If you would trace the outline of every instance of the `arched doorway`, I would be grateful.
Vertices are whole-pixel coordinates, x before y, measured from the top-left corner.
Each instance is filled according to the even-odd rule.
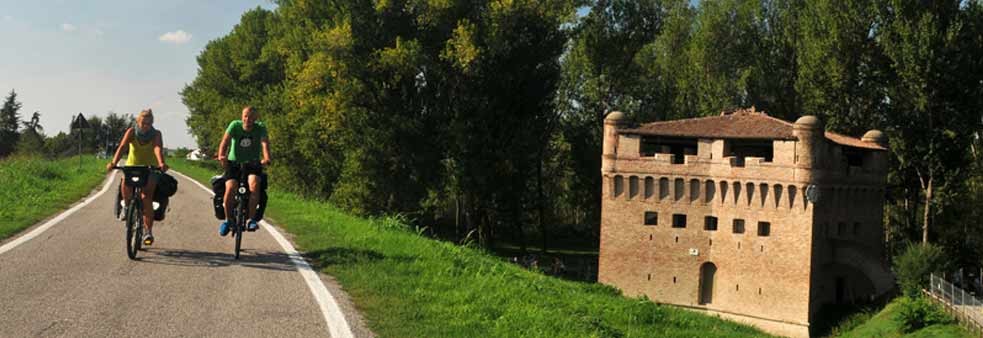
[[[700,287],[699,304],[703,305],[712,303],[714,278],[717,268],[712,262],[707,262],[702,264],[700,270]]]

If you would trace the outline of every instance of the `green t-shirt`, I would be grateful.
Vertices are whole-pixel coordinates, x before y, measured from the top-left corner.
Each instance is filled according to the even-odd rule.
[[[258,121],[254,122],[252,130],[247,133],[243,128],[243,122],[240,120],[235,120],[230,123],[226,131],[229,134],[231,142],[231,150],[228,157],[230,161],[242,162],[259,161],[261,157],[261,140],[267,138],[267,130],[264,123]]]

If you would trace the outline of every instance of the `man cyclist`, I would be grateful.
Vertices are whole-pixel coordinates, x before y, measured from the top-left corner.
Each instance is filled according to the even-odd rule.
[[[260,115],[252,106],[245,106],[242,111],[241,120],[234,120],[228,126],[219,147],[218,159],[225,170],[226,183],[225,184],[224,203],[226,218],[219,226],[219,235],[224,236],[229,233],[231,224],[234,192],[238,186],[238,179],[241,173],[239,164],[258,161],[264,166],[271,164],[267,129],[264,123],[257,121]],[[261,175],[261,168],[247,168],[248,184],[250,191],[248,206],[248,216],[247,231],[254,231],[259,227],[255,216],[260,197]]]

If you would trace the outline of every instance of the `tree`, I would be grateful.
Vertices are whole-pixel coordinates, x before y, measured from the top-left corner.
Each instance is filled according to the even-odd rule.
[[[29,131],[37,135],[44,129],[40,124],[40,115],[39,111],[35,111],[29,120],[21,121],[25,132]]]
[[[851,135],[860,135],[874,126],[885,126],[883,99],[886,95],[885,88],[887,64],[876,35],[879,22],[875,5],[868,1],[836,1],[822,0],[804,3],[799,21],[800,25],[796,47],[798,59],[795,89],[801,95],[803,110],[811,114],[820,116],[826,124],[827,129]]]
[[[73,138],[64,132],[60,132],[54,136],[44,139],[44,148],[46,153],[53,157],[61,157],[73,155],[77,150],[77,138]]]
[[[583,211],[584,215],[576,220],[598,226],[600,222],[600,173],[601,133],[604,116],[610,111],[621,110],[644,119],[665,119],[667,111],[667,90],[652,89],[663,82],[643,78],[654,71],[647,69],[657,58],[650,45],[666,24],[667,11],[676,21],[669,22],[686,27],[684,35],[689,33],[688,23],[680,23],[690,19],[691,9],[686,1],[661,1],[601,0],[593,3],[588,14],[581,19],[571,38],[569,50],[563,56],[561,79],[557,92],[557,109],[561,119],[559,129],[564,134],[560,139],[569,144],[569,153],[573,172],[568,204],[574,209]]]
[[[978,22],[979,2],[969,2],[964,10],[961,0],[937,1],[928,6],[896,0],[884,2],[878,9],[881,22],[878,35],[891,68],[890,80],[887,89],[886,106],[890,132],[898,136],[892,138],[892,151],[896,156],[900,171],[911,173],[916,177],[922,194],[922,243],[928,243],[932,219],[954,197],[953,193],[965,179],[973,133],[980,129],[979,107],[983,104],[980,98],[982,84],[979,77],[981,67]]]
[[[40,154],[45,153],[45,137],[43,133],[43,128],[40,124],[40,113],[36,110],[29,120],[22,121],[23,130],[20,135],[16,148],[16,153],[23,154]]]
[[[18,141],[19,135],[18,131],[20,123],[19,111],[22,106],[22,103],[16,101],[17,95],[15,91],[11,90],[0,109],[0,157],[6,156],[13,152]]]
[[[135,118],[131,115],[126,115],[120,114],[110,111],[103,120],[103,124],[108,142],[111,144],[117,144],[122,138],[127,129],[135,123]]]
[[[947,271],[949,259],[941,247],[933,244],[926,244],[922,245],[908,245],[904,252],[893,259],[893,269],[898,278],[898,282],[904,294],[910,297],[914,297],[920,294],[927,283],[931,273],[937,273]]]

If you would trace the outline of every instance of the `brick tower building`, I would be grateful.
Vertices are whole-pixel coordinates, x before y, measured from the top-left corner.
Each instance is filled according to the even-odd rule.
[[[629,296],[645,295],[656,302],[696,309],[755,325],[767,331],[788,336],[809,336],[809,327],[823,304],[848,302],[881,295],[895,286],[884,257],[883,204],[887,162],[887,136],[873,129],[859,139],[825,131],[821,122],[813,116],[803,116],[793,124],[748,108],[711,117],[659,122],[630,126],[622,113],[612,112],[605,118],[602,161],[603,190],[598,282],[616,286]]]

